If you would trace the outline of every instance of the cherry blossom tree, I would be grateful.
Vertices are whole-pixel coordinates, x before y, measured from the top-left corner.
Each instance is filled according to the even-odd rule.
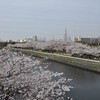
[[[100,54],[100,48],[98,47],[90,47],[90,46],[79,43],[76,43],[72,41],[57,40],[53,40],[44,42],[34,41],[33,43],[33,41],[25,43],[26,44],[16,44],[11,46],[11,47],[15,47],[28,48],[33,48],[35,50],[39,50],[37,49],[44,50],[49,50],[62,51],[66,51],[66,53],[75,54],[73,53],[80,54],[87,54],[96,55],[96,56]]]
[[[14,52],[12,52],[8,50],[4,49],[3,48],[0,52],[0,100],[45,100],[63,100],[66,98],[66,100],[73,99],[65,96],[67,92],[69,92],[72,87],[67,85],[66,84],[72,80],[70,79],[66,80],[66,78],[62,77],[63,73],[54,72],[50,71],[47,69],[48,65],[47,63],[43,63],[43,61],[39,60],[36,59],[36,58],[29,56],[27,56],[19,52],[20,53]]]

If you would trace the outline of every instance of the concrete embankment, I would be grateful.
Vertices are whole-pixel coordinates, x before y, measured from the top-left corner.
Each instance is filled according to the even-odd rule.
[[[74,67],[76,67],[88,70],[100,73],[100,61],[85,59],[78,58],[74,57],[71,57],[55,54],[48,53],[36,51],[30,50],[20,49],[10,48],[10,50],[11,50],[24,53],[26,54],[30,54],[37,57],[41,57],[44,58],[58,62],[70,65]]]

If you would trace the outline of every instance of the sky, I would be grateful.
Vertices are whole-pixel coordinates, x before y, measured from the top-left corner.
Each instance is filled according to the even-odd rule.
[[[15,40],[27,38],[37,35],[39,37],[46,37],[47,39],[48,40],[53,38],[58,39],[62,39],[64,38],[65,28],[67,28],[67,34],[71,36],[72,37],[76,36],[89,37],[100,37],[100,0],[0,0],[0,39],[3,40]]]

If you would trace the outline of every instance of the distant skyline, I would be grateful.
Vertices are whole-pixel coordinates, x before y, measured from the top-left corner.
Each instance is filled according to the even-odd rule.
[[[75,36],[92,37],[100,37],[100,0],[0,0],[0,39],[5,40],[15,40],[27,38],[36,35],[39,37],[45,37],[49,40],[53,38],[57,39],[64,38],[65,30],[66,27],[67,29],[67,34],[73,37]]]

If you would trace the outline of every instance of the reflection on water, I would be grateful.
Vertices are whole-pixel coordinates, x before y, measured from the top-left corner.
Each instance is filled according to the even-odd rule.
[[[76,68],[68,65],[57,63],[52,61],[52,63],[50,60],[51,64],[48,69],[51,70],[53,70],[55,72],[64,72],[64,76],[67,78],[72,78],[73,80],[70,84],[74,87],[76,88],[72,89],[72,91],[68,93],[68,97],[69,96],[74,98],[74,100],[100,100],[100,74],[99,74],[92,72],[81,69]]]

